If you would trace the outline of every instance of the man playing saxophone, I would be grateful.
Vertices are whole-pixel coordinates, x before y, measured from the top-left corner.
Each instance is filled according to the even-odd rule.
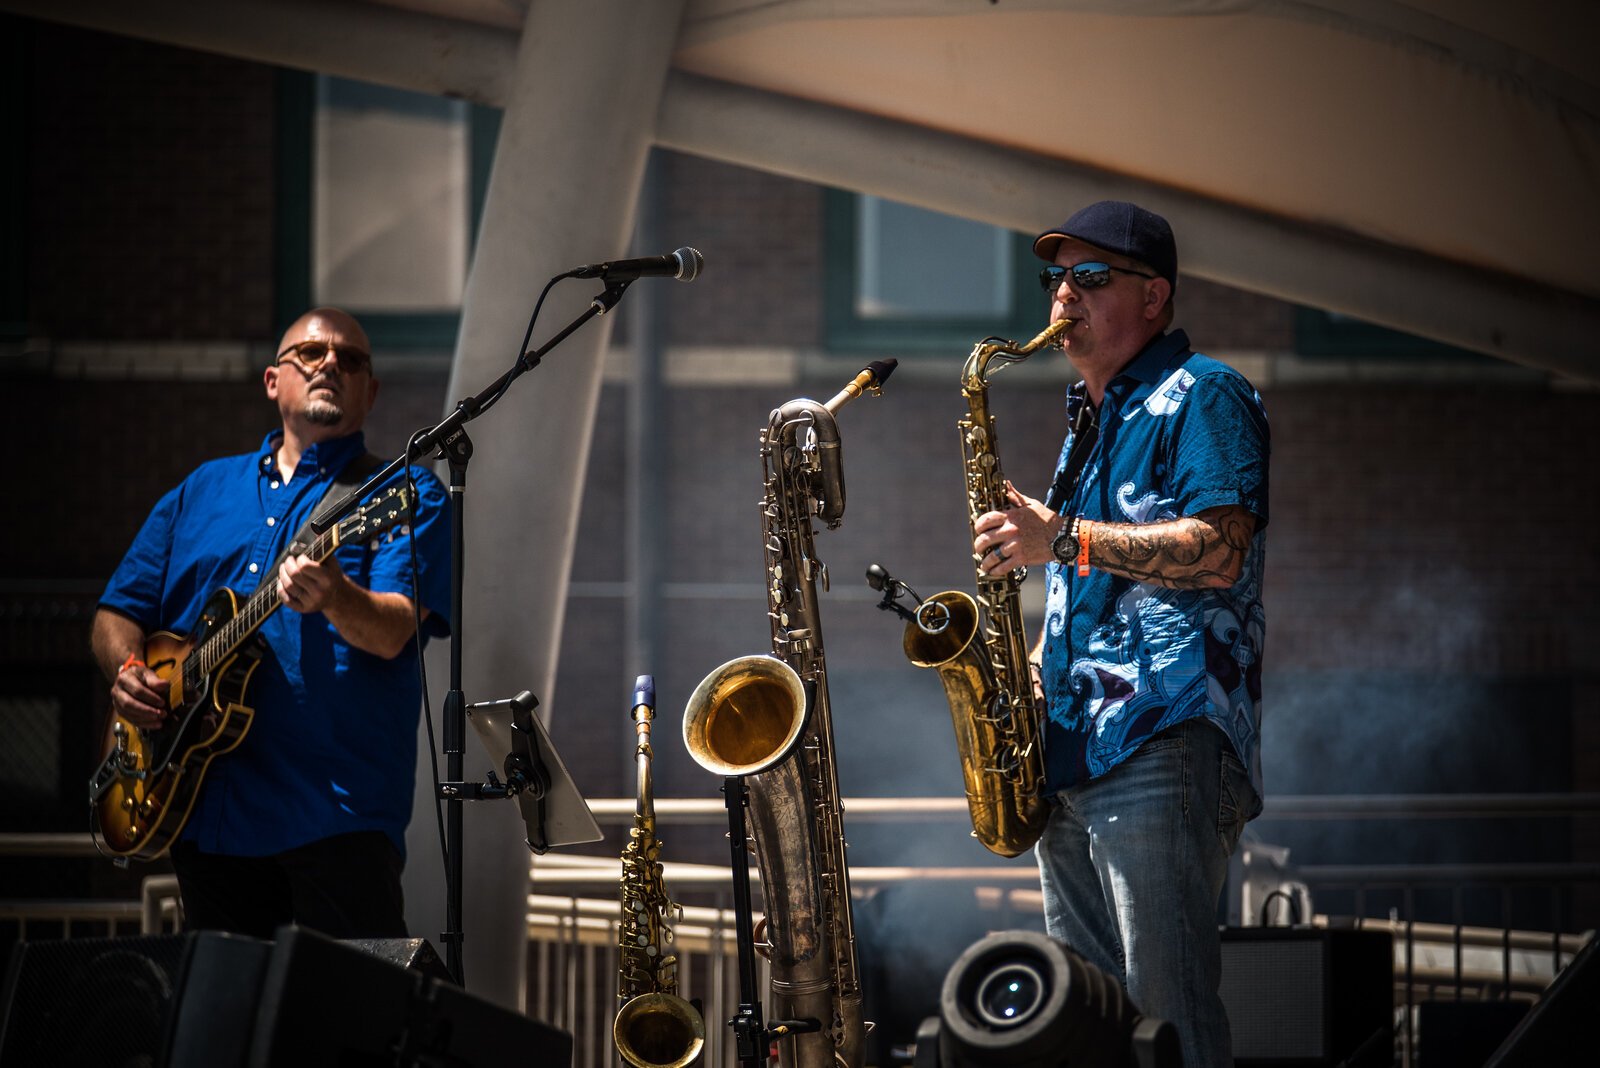
[[[1124,983],[1142,1011],[1178,1026],[1186,1066],[1231,1064],[1231,1042],[1219,987],[1221,954],[1215,915],[1229,857],[1246,822],[1261,810],[1259,731],[1264,617],[1261,596],[1268,503],[1269,433],[1260,397],[1241,374],[1192,350],[1183,330],[1171,330],[1178,259],[1167,220],[1133,204],[1103,200],[1036,238],[1053,320],[1073,320],[1059,341],[1082,380],[1068,391],[1068,429],[1053,485],[1042,502],[1007,487],[1012,507],[977,518],[973,548],[981,570],[997,576],[1019,566],[1047,565],[1046,622],[1032,653],[1036,692],[1046,702],[1045,773],[1050,815],[1037,847],[1048,932]]]

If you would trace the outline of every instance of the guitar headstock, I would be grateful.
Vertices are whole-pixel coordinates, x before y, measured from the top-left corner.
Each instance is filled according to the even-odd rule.
[[[405,485],[391,487],[341,521],[337,527],[339,544],[360,543],[374,539],[393,529],[409,522],[413,516],[409,490]]]

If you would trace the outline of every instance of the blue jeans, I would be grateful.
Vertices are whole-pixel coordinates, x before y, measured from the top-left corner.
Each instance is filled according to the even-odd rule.
[[[1142,1014],[1170,1021],[1180,1033],[1185,1068],[1219,1068],[1233,1064],[1228,1023],[1219,994],[1221,952],[1216,910],[1230,857],[1255,798],[1247,773],[1221,730],[1203,719],[1193,719],[1159,733],[1107,774],[1059,792],[1038,846],[1047,933],[1123,983]]]

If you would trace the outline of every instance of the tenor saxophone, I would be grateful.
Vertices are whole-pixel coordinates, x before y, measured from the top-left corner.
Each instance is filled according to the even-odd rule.
[[[677,955],[668,951],[674,935],[667,916],[677,910],[665,890],[660,841],[656,836],[652,786],[651,722],[654,715],[654,677],[646,675],[637,678],[631,714],[637,735],[638,792],[634,825],[622,854],[621,915],[618,931],[619,1009],[612,1028],[618,1054],[634,1068],[683,1068],[696,1062],[705,1043],[704,1020],[692,1005],[677,995]]]
[[[820,1029],[787,1034],[778,1041],[783,1068],[860,1068],[863,1054],[862,988],[856,952],[817,587],[827,588],[827,567],[814,555],[812,517],[821,518],[831,530],[839,525],[846,504],[836,411],[866,391],[878,394],[897,361],[874,362],[825,405],[802,397],[773,410],[760,440],[764,474],[761,514],[772,653],[738,658],[717,668],[700,683],[686,707],[683,729],[686,746],[698,764],[722,776],[746,776],[751,833],[763,889],[765,942],[758,947],[771,963],[771,1020],[816,1020]]]
[[[998,576],[987,575],[976,555],[977,600],[959,590],[944,591],[925,600],[905,630],[902,647],[913,665],[937,669],[950,708],[974,835],[988,850],[1005,857],[1018,856],[1040,838],[1048,811],[1043,795],[1042,708],[1034,695],[1027,659],[1028,648],[1020,602],[1020,587],[1027,574],[1023,566]],[[1060,337],[1072,320],[1059,320],[1025,344],[991,337],[974,345],[964,365],[960,382],[969,413],[959,422],[970,529],[983,513],[1010,508],[998,450],[995,422],[987,407],[991,361],[1017,362]]]

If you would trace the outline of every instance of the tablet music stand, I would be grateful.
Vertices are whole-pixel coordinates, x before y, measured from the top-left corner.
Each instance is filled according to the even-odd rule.
[[[467,705],[466,715],[482,743],[506,777],[502,784],[491,769],[484,784],[470,784],[477,798],[516,797],[527,833],[526,842],[533,853],[540,856],[551,848],[603,840],[603,834],[554,747],[542,722],[533,713],[539,701],[526,689],[513,698]]]

